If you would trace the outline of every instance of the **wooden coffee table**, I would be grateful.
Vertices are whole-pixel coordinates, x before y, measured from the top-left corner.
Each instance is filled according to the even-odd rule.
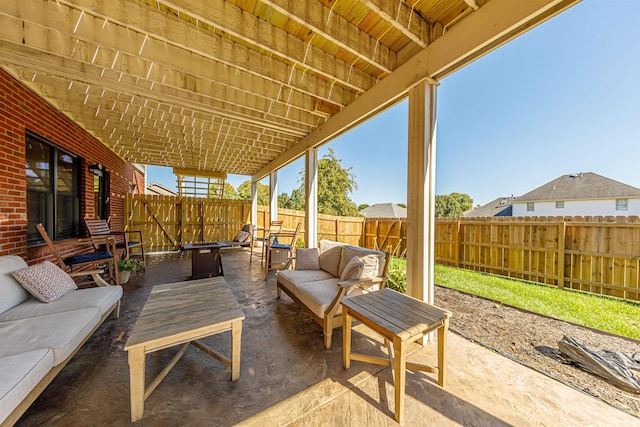
[[[438,372],[438,384],[444,388],[446,370],[445,355],[446,341],[450,312],[395,291],[387,288],[342,300],[343,326],[343,361],[345,369],[349,369],[351,360],[372,363],[392,367],[395,389],[395,420],[402,424],[404,416],[404,401],[406,374],[406,369],[433,372]],[[389,359],[375,356],[351,353],[351,330],[353,318],[358,320],[384,337],[385,342],[389,349]],[[434,330],[438,330],[438,367],[407,362],[408,344],[417,341]]]
[[[240,361],[242,322],[245,317],[223,277],[216,277],[154,286],[140,314],[124,349],[128,352],[130,375],[131,418],[132,423],[142,418],[144,410],[144,402],[192,344],[231,368],[231,381],[238,380],[240,373]],[[145,389],[145,356],[149,353],[182,344],[183,346],[170,362]],[[231,331],[231,358],[227,359],[196,340],[226,331]]]

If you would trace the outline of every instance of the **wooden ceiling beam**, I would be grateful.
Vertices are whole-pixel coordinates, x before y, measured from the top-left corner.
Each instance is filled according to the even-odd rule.
[[[341,16],[331,11],[331,9],[316,1],[284,0],[259,0],[264,4],[268,6],[302,26],[311,30],[316,34],[355,56],[364,62],[379,69],[387,75],[396,67],[395,53]]]
[[[118,92],[125,91],[129,94],[147,99],[151,98],[161,103],[172,103],[188,109],[244,121],[257,127],[265,127],[299,137],[305,135],[317,122],[318,118],[312,118],[311,114],[302,122],[299,117],[288,118],[267,112],[269,105],[265,99],[262,103],[262,107],[242,105],[242,98],[234,102],[233,93],[225,93],[226,97],[222,99],[206,95],[212,91],[198,91],[196,86],[191,90],[177,88],[177,84],[173,86],[152,82],[145,83],[133,75],[130,82],[119,73],[105,73],[103,68],[86,63],[60,57],[44,52],[35,53],[31,49],[18,45],[4,46],[5,42],[0,41],[0,48],[4,53],[1,62],[40,71],[43,76],[48,75],[67,79],[66,86],[75,81],[81,83]],[[164,80],[171,81],[171,74],[166,74]],[[0,16],[0,27],[4,21]]]
[[[193,72],[188,68],[193,65],[198,73],[207,70],[203,77],[220,76],[216,80],[233,85],[240,82],[261,96],[280,91],[293,91],[292,97],[298,93],[334,104],[340,108],[352,101],[356,97],[353,92],[297,69],[292,69],[284,63],[212,33],[197,30],[194,26],[183,21],[171,22],[165,14],[137,2],[126,5],[125,10],[134,13],[146,13],[153,20],[157,35],[146,37],[144,31],[132,31],[128,27],[88,14],[81,15],[80,10],[69,6],[61,18],[55,19],[65,7],[51,2],[26,0],[19,2],[0,2],[0,15],[19,17],[18,22],[24,20],[62,32],[85,42],[96,40],[102,40],[102,46],[137,58],[148,66],[141,72],[147,73],[150,64],[161,64],[188,72]],[[9,28],[19,30],[19,26],[0,28],[0,32],[10,34]],[[178,37],[179,43],[171,42],[168,37]],[[186,51],[182,46],[190,43],[190,50]],[[76,50],[72,50],[74,54],[89,54]],[[54,38],[47,41],[58,43],[54,32]],[[59,54],[65,52],[56,49],[54,53]]]
[[[335,82],[345,88],[361,93],[375,84],[375,78],[319,49],[305,44],[302,40],[279,29],[230,3],[223,0],[209,0],[205,2],[186,0],[161,2],[202,22],[244,41],[250,45],[266,51],[278,58],[282,58],[299,66],[302,70],[307,69],[329,82]],[[223,58],[228,55],[220,55],[221,46],[220,37],[186,21],[139,2],[133,2],[125,0],[57,0],[57,2],[98,17],[110,23],[115,23],[132,30],[180,47],[185,50],[196,53],[214,52],[214,59]],[[233,67],[240,58],[231,54],[228,64]],[[205,34],[211,43],[199,43]]]
[[[146,87],[137,89],[146,91],[153,83],[199,94],[213,94],[212,99],[216,99],[216,94],[224,94],[227,102],[241,107],[256,110],[260,116],[265,113],[270,116],[279,117],[312,127],[317,125],[319,119],[324,122],[324,116],[314,111],[316,103],[312,97],[289,90],[282,92],[273,84],[270,94],[256,94],[252,91],[244,91],[231,84],[221,84],[214,80],[215,76],[207,75],[208,64],[192,63],[194,73],[174,69],[165,65],[147,61],[131,55],[80,40],[58,34],[54,31],[31,23],[24,23],[14,17],[0,16],[0,28],[13,28],[18,30],[5,33],[0,30],[0,40],[10,38],[16,47],[8,46],[2,50],[18,51],[20,55],[33,58],[32,63],[48,60],[51,67],[56,68],[61,75],[68,68],[74,79],[86,74],[94,76],[93,84],[99,84],[104,78],[106,70],[129,75],[137,79],[150,80]],[[48,52],[51,38],[57,38],[55,52]],[[123,75],[114,74],[115,84],[119,85]],[[69,52],[67,58],[57,56]],[[202,71],[207,76],[203,77],[196,71]],[[31,49],[43,52],[37,55]],[[227,68],[227,74],[233,74]],[[46,53],[51,53],[47,58]]]
[[[425,48],[429,42],[429,23],[410,6],[404,1],[399,0],[360,0],[363,4],[386,21],[405,36],[420,47]]]
[[[510,0],[492,0],[461,21],[379,83],[341,111],[330,118],[323,126],[319,127],[252,176],[252,181],[259,181],[271,172],[280,168],[302,156],[308,150],[319,146],[340,135],[385,110],[405,97],[409,89],[427,78],[438,84],[434,79],[440,79],[446,76],[579,2],[581,0],[528,0],[524,2],[514,2]]]

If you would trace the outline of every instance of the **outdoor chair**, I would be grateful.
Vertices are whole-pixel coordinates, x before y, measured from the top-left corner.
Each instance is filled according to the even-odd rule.
[[[266,252],[266,248],[273,239],[271,236],[281,231],[283,223],[280,219],[275,221],[271,221],[270,225],[268,229],[266,228],[262,230],[263,234],[261,238],[257,238],[254,240],[261,242],[261,265],[264,261],[265,256]]]
[[[223,248],[241,248],[248,247],[250,251],[250,256],[249,260],[252,261],[253,253],[253,248],[255,225],[251,224],[245,224],[232,241],[220,241],[214,242],[218,245]]]
[[[294,232],[284,232],[270,233],[265,252],[265,280],[267,280],[269,271],[285,268],[289,263],[289,258],[293,255],[299,235],[300,225],[302,224],[298,223]]]
[[[53,242],[43,225],[40,223],[35,226],[55,258],[59,266],[71,276],[75,278],[90,275],[98,286],[110,286],[100,275],[103,271],[99,266],[107,263],[109,275],[114,281],[116,285],[120,285],[118,268],[117,267],[117,256],[115,244],[115,240],[111,237],[106,236],[93,238],[72,239]],[[64,257],[62,252],[66,250],[83,247],[94,251],[92,252],[87,252]],[[107,249],[99,252],[95,250],[96,245]]]
[[[97,220],[85,220],[85,225],[90,236],[91,237],[105,237],[110,236],[114,238],[116,243],[116,250],[124,250],[125,258],[129,258],[131,254],[131,249],[138,248],[140,252],[133,255],[139,255],[146,267],[145,259],[144,246],[141,231],[137,230],[127,231],[111,231],[108,222],[102,219]],[[129,235],[135,235],[135,240],[129,240]],[[96,246],[96,250],[102,250],[104,249]]]

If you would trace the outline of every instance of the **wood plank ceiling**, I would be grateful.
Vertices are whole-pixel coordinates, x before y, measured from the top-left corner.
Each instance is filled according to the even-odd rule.
[[[494,0],[483,0],[5,0],[0,3],[0,65],[129,162],[247,175],[254,175],[291,148],[444,34]]]

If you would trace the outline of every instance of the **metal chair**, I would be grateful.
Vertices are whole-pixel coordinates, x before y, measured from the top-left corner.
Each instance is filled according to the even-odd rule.
[[[40,222],[36,227],[52,253],[60,267],[73,277],[78,277],[90,274],[98,286],[106,286],[110,285],[99,275],[104,271],[98,267],[101,264],[108,264],[109,272],[110,277],[114,280],[116,285],[120,285],[119,274],[117,266],[117,256],[115,244],[115,240],[111,237],[105,236],[97,238],[89,238],[62,240],[56,242],[52,241],[43,225]],[[64,257],[60,252],[65,249],[81,248],[82,247],[87,249],[91,248],[94,252],[87,252]],[[95,251],[93,245],[102,245],[107,249],[103,251]],[[91,271],[73,271],[76,269],[91,268]]]
[[[282,268],[288,264],[288,258],[292,256],[299,236],[299,232],[301,224],[298,223],[294,232],[285,232],[271,233],[266,249],[265,258],[265,280],[267,280],[269,271],[279,269],[278,267]],[[287,254],[285,258],[277,257],[274,261],[273,255],[283,254],[283,253]]]

